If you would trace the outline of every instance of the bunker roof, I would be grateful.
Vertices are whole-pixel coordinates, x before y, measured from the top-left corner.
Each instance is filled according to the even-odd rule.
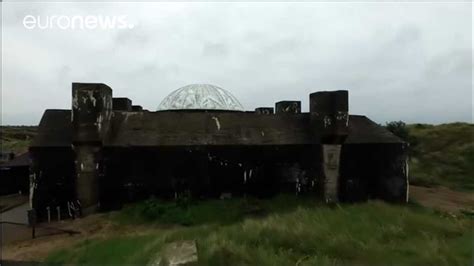
[[[295,145],[314,144],[310,134],[309,113],[286,115],[261,115],[250,112],[190,112],[184,111],[138,112],[126,112],[114,111],[108,136],[103,142],[103,146],[118,147],[141,146],[148,147],[163,146],[212,145]],[[71,110],[46,110],[40,123],[38,133],[31,146],[32,148],[47,147],[65,147],[70,148],[72,144]],[[387,143],[403,143],[403,141],[381,126],[362,115],[349,115],[349,134],[345,142],[347,144]]]
[[[29,152],[26,152],[22,154],[9,161],[4,163],[0,165],[0,169],[1,168],[22,167],[31,165],[30,164]]]

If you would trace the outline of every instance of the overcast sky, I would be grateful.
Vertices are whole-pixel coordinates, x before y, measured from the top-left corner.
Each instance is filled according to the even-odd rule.
[[[163,98],[175,89],[191,83],[207,83],[219,86],[233,93],[248,111],[260,106],[272,106],[279,100],[301,100],[303,111],[308,111],[309,93],[321,90],[350,90],[350,114],[363,114],[380,123],[393,120],[402,120],[407,122],[436,123],[459,121],[472,122],[472,3],[387,3],[379,4],[357,3],[144,3],[137,4],[93,3],[3,3],[3,45],[2,124],[38,124],[45,109],[71,109],[71,82],[102,82],[112,87],[114,96],[125,96],[147,109],[154,111]],[[24,18],[29,15],[44,21],[53,16],[79,17],[94,16],[124,16],[129,28],[63,29],[55,27],[48,29],[27,29],[24,25]]]

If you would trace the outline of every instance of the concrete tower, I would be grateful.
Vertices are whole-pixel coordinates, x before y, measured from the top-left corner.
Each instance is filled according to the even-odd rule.
[[[112,112],[112,92],[111,88],[103,84],[89,83],[73,83],[72,88],[72,114],[73,136],[73,147],[75,154],[75,166],[76,178],[75,183],[76,193],[76,197],[79,202],[84,214],[96,211],[99,206],[99,179],[101,174],[102,146],[104,138],[107,134]]]
[[[322,150],[322,167],[324,175],[323,194],[326,202],[337,202],[339,199],[338,195],[340,174],[340,164],[341,148],[348,134],[349,115],[348,112],[348,91],[341,90],[339,91],[323,91],[310,94],[310,121],[313,132],[313,136],[320,139]]]

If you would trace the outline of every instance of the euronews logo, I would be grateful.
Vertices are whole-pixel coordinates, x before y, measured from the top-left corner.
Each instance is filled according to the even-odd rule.
[[[26,29],[31,30],[39,29],[40,30],[56,29],[67,30],[90,30],[101,29],[105,30],[124,29],[133,29],[135,25],[128,22],[128,15],[112,16],[92,15],[82,16],[78,15],[72,16],[61,15],[43,16],[26,15],[23,20],[23,25]]]

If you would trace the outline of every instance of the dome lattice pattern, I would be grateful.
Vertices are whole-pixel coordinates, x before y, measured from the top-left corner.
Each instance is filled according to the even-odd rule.
[[[237,99],[229,92],[217,86],[206,84],[191,84],[183,87],[171,93],[161,102],[157,109],[158,110],[173,110],[194,109],[223,110],[242,111],[243,107]]]

